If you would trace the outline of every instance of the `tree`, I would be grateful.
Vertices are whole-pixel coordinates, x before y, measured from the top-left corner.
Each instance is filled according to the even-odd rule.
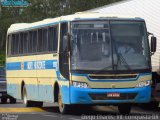
[[[0,49],[1,53],[4,52],[5,52],[5,42],[7,30],[10,26],[12,24],[17,23],[21,23],[25,22],[25,23],[29,22],[33,22],[45,19],[46,18],[53,18],[59,16],[68,14],[72,14],[76,12],[83,11],[84,11],[98,7],[114,2],[121,1],[119,0],[28,0],[29,3],[32,3],[27,7],[13,7],[15,6],[7,7],[2,7],[2,9],[0,19]],[[1,59],[4,57],[0,58]]]

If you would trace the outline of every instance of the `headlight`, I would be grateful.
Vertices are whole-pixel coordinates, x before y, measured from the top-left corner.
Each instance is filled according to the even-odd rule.
[[[87,83],[81,82],[74,82],[76,81],[72,82],[73,86],[76,87],[84,88],[88,88],[88,87]]]
[[[144,81],[137,84],[135,87],[143,87],[151,85],[151,81],[149,79],[148,81]]]

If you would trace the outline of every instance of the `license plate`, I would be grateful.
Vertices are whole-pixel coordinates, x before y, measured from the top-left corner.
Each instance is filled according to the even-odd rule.
[[[107,93],[107,97],[120,97],[120,93]]]

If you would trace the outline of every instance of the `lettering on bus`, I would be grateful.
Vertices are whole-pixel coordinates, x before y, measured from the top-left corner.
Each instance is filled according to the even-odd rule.
[[[38,62],[34,62],[34,68],[38,70],[43,69],[45,69],[45,61],[36,61]]]
[[[27,70],[38,70],[51,69],[56,69],[57,71],[57,61],[51,60],[46,60],[48,61],[43,60],[41,61],[31,61],[25,62],[25,66],[24,69]]]
[[[30,70],[36,69],[37,70],[46,69],[45,66],[45,61],[35,61],[33,62],[27,62],[27,69]]]
[[[27,62],[27,69],[29,70],[33,70],[34,67],[32,66],[34,66],[33,63],[34,62]]]

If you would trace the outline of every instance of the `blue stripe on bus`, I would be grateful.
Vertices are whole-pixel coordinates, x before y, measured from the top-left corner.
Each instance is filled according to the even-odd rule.
[[[60,73],[58,66],[57,60],[41,60],[39,61],[32,61],[18,62],[14,62],[6,63],[6,70],[10,71],[17,70],[47,70],[51,69],[56,70],[56,73],[58,80],[68,80],[59,76],[61,76]]]
[[[6,70],[21,70],[21,62],[15,62],[11,63],[7,63],[6,66]]]
[[[52,69],[56,69],[58,67],[57,62],[57,60],[42,60],[38,61],[32,61],[18,62],[14,62],[6,63],[6,70],[39,70]]]

